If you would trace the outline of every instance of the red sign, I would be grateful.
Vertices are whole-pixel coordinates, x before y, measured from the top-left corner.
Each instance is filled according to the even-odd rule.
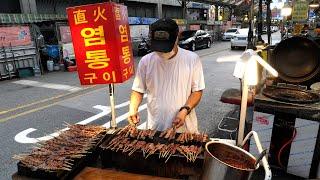
[[[13,26],[9,27],[0,27],[0,47],[4,46],[7,47],[11,45],[12,46],[20,46],[31,45],[31,38],[30,31],[28,26]]]
[[[257,118],[256,116],[256,121],[260,124],[265,125],[269,125],[269,121],[267,117],[262,116],[258,116]]]
[[[104,84],[115,83],[121,83],[129,79],[134,73],[133,56],[130,37],[130,31],[128,22],[127,7],[123,5],[108,2],[67,8],[67,11],[74,49],[78,70],[79,78],[82,85]]]

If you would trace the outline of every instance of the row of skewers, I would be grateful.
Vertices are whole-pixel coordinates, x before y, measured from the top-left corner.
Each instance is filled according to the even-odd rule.
[[[38,143],[38,147],[36,147],[29,153],[25,154],[15,155],[13,158],[18,160],[25,166],[33,170],[34,171],[39,170],[43,170],[49,172],[59,171],[60,170],[71,171],[74,164],[73,165],[73,160],[81,158],[87,155],[90,151],[102,137],[106,130],[104,127],[92,125],[69,125],[68,130],[62,132],[60,135],[42,143]]]
[[[205,133],[201,134],[182,133],[178,135],[173,128],[168,129],[160,133],[159,138],[162,138],[166,140],[164,143],[149,141],[154,139],[154,137],[157,132],[156,130],[140,130],[135,127],[129,125],[124,128],[116,134],[116,136],[105,146],[101,147],[105,149],[109,149],[116,152],[121,151],[119,152],[127,153],[129,157],[135,152],[139,150],[143,152],[145,159],[157,152],[159,153],[159,158],[164,158],[166,163],[172,155],[179,153],[186,157],[187,161],[191,162],[195,162],[197,158],[203,151],[202,145],[184,145],[180,143],[189,142],[197,142],[204,143],[208,141],[208,137]],[[146,139],[148,139],[149,143]]]
[[[176,141],[178,143],[182,143],[182,144],[191,142],[202,143],[206,143],[208,140],[208,135],[205,133],[198,134],[192,133],[187,133],[187,132],[179,134],[177,138],[177,133],[175,129],[176,128],[170,128],[160,133],[159,138],[163,138],[163,139]],[[127,126],[117,133],[117,136],[123,136],[129,138],[133,138],[139,140],[144,140],[148,139],[152,140],[158,131],[149,129],[145,130],[140,130],[135,127],[136,126],[129,125]]]

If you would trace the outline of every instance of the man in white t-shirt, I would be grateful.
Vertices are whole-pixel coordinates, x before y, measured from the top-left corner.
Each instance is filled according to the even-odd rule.
[[[129,115],[128,119],[129,123],[134,124],[139,123],[140,119],[138,112],[138,108],[142,101],[144,92],[147,94],[147,108],[148,112],[147,129],[156,129],[160,131],[173,127],[177,128],[177,132],[185,132],[198,133],[198,126],[196,114],[194,109],[201,99],[202,95],[202,91],[205,87],[203,72],[201,61],[198,55],[190,51],[178,47],[178,36],[179,28],[175,21],[171,19],[161,19],[150,25],[151,50],[155,51],[141,58],[138,66],[133,84],[129,110]]]

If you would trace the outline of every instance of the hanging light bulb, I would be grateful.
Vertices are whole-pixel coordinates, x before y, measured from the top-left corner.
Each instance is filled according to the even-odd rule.
[[[248,15],[245,15],[243,20],[245,21],[243,22],[248,22],[249,18],[248,20]]]
[[[317,2],[314,0],[309,4],[310,9],[311,8],[315,8],[319,7],[319,2]]]
[[[290,16],[292,12],[292,9],[288,2],[286,2],[282,8],[281,11],[281,15],[284,16]]]

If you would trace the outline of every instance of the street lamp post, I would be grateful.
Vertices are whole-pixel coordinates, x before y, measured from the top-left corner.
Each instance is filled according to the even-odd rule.
[[[292,11],[292,9],[288,2],[286,2],[282,8],[281,10],[281,14],[287,21],[287,17],[291,15]],[[286,36],[288,37],[288,32],[286,32]],[[284,22],[283,25],[284,27]]]
[[[271,45],[271,28],[270,30],[271,22],[271,12],[270,5],[272,1],[273,0],[266,0],[267,10],[267,16],[266,18],[267,28],[268,44]]]
[[[248,40],[247,49],[254,49],[254,45],[252,41],[253,41],[253,27],[254,29],[253,25],[254,9],[254,0],[251,0],[250,10],[249,21],[249,25]]]
[[[186,20],[187,6],[187,4],[191,1],[189,0],[178,0],[178,1],[182,8],[182,17],[185,21]],[[188,30],[188,26],[187,24],[187,28]]]
[[[182,0],[181,4],[182,8],[182,18],[185,19],[186,17],[186,1],[184,0]]]
[[[262,15],[262,0],[259,0],[259,4],[258,17],[258,41],[261,42],[263,41],[262,38],[263,20]]]

